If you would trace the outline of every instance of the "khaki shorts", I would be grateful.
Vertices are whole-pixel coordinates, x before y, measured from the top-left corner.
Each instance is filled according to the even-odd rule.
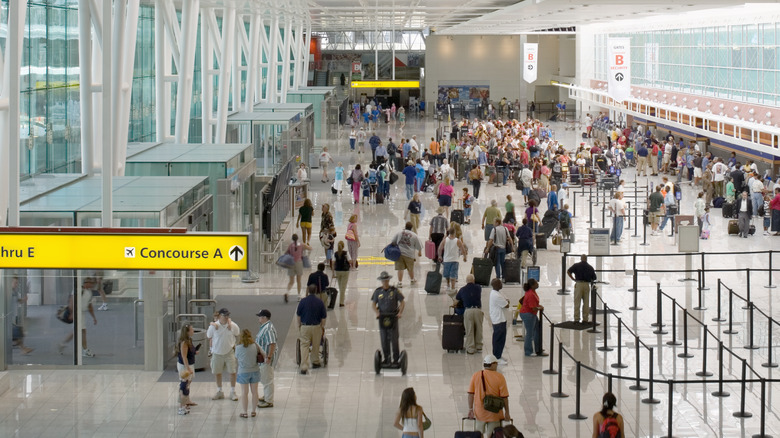
[[[697,178],[701,178],[702,176],[702,169],[698,167],[695,167],[694,170],[694,177]]]
[[[222,355],[220,354],[212,354],[210,365],[211,367],[212,374],[222,374],[226,369],[228,374],[235,374],[237,371],[237,363],[235,355],[232,351],[230,353]]]
[[[395,270],[398,271],[408,270],[411,271],[414,269],[414,259],[403,255],[395,262]]]
[[[299,276],[303,274],[303,262],[301,261],[296,261],[292,267],[288,269],[288,276],[293,277],[295,276]]]
[[[657,212],[649,212],[649,220],[651,224],[655,224],[657,225],[659,223],[660,219],[663,215],[660,210]]]

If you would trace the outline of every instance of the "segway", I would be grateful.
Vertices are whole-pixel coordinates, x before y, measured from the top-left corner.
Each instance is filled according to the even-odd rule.
[[[323,334],[320,345],[320,353],[321,359],[323,366],[327,366],[328,362],[329,352],[329,343],[327,337]],[[296,341],[296,363],[299,367],[301,363],[300,342],[300,337]],[[310,347],[309,347],[311,352],[311,345]]]
[[[380,373],[382,369],[401,369],[402,375],[406,375],[408,362],[405,350],[400,351],[398,361],[394,363],[390,362],[384,363],[381,350],[377,349],[375,353],[374,358],[374,368],[377,375]],[[378,318],[382,327],[391,328],[397,323],[397,316],[396,312],[391,314],[381,314],[379,318]]]

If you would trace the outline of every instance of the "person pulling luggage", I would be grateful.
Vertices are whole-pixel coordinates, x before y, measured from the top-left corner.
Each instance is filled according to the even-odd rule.
[[[399,333],[397,320],[401,317],[405,306],[404,297],[396,287],[390,285],[391,275],[383,270],[377,279],[382,283],[381,287],[377,288],[374,292],[371,299],[373,304],[373,309],[379,322],[380,337],[381,341],[384,360],[384,364],[397,363],[399,360]]]

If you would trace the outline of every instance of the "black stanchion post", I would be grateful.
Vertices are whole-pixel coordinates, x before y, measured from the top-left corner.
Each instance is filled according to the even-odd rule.
[[[708,332],[707,325],[703,325],[703,346],[702,351],[703,355],[702,362],[702,370],[696,373],[697,376],[704,377],[709,377],[713,375],[713,373],[707,371],[707,356],[708,352],[707,345],[707,341],[709,333]]]
[[[703,273],[702,269],[698,269],[697,271],[698,289],[698,305],[693,309],[698,310],[706,310],[706,307],[703,306],[703,292],[702,285],[703,277]]]
[[[649,392],[648,397],[642,400],[642,403],[649,404],[657,404],[661,401],[653,397],[654,382],[654,378],[653,361],[654,361],[653,354],[653,349],[652,346],[649,350],[649,376],[648,380],[649,384]]]
[[[617,216],[616,214],[613,214],[613,219],[611,235],[611,236],[615,237],[612,240],[612,245],[618,245],[616,228]]]
[[[622,363],[622,325],[623,327],[622,319],[618,317],[617,332],[617,362],[611,365],[612,368],[621,369],[629,367]]]
[[[589,224],[594,224],[592,212],[593,202],[592,196],[590,197],[589,198],[589,217],[587,223]]]
[[[668,420],[668,438],[673,438],[672,431],[673,433],[673,414],[674,402],[673,404],[674,393],[673,389],[674,381],[669,379],[668,383],[669,387],[669,391],[668,396],[669,396],[668,407],[668,411],[667,413],[668,417],[667,422]]]
[[[603,330],[604,334],[603,339],[603,346],[597,348],[600,351],[604,351],[606,352],[613,351],[613,348],[609,347],[608,344],[609,327],[608,326],[608,308],[605,302],[604,306],[603,319]],[[593,316],[595,318],[595,312]]]
[[[730,396],[730,393],[726,392],[723,387],[724,375],[724,348],[723,341],[719,341],[718,352],[718,360],[719,364],[718,368],[719,372],[718,383],[718,391],[712,392],[711,395],[718,397],[726,397]]]
[[[635,336],[635,340],[636,372],[636,377],[635,384],[629,387],[629,389],[637,391],[642,391],[646,389],[645,387],[641,385],[640,374],[640,341],[638,336]]]
[[[744,346],[745,349],[754,350],[759,348],[754,342],[754,311],[755,307],[752,301],[748,303],[749,311],[748,310],[749,323],[749,344]],[[771,345],[772,340],[769,337],[769,344]]]
[[[773,357],[772,328],[774,321],[772,318],[769,318],[768,323],[768,341],[769,339],[768,346],[768,361],[762,364],[763,367],[770,368],[774,368],[778,367],[778,364],[772,361]]]
[[[566,271],[566,260],[567,254],[563,253],[561,257],[562,260],[561,265],[561,289],[559,289],[557,295],[567,295],[569,294],[566,289],[566,280],[567,276]]]
[[[596,299],[597,299],[595,291],[593,291],[593,286],[591,283],[590,288],[591,303],[590,308],[592,309],[591,314],[592,328],[586,331],[590,333],[596,334],[601,333],[597,327],[598,325],[596,315],[596,306],[597,304]]]
[[[771,436],[766,434],[766,406],[767,402],[766,397],[766,379],[762,377],[760,381],[761,385],[761,391],[760,426],[760,434],[754,434],[751,438],[772,438]]]
[[[638,289],[634,294],[633,300],[633,304],[629,309],[629,310],[636,311],[642,310],[642,308],[638,306],[638,291],[639,293]],[[636,290],[637,286],[637,273],[635,269],[633,277],[634,287]]]
[[[709,290],[709,287],[706,286],[706,273],[705,254],[707,253],[702,252],[701,255],[701,265],[702,275],[700,289],[703,290]]]
[[[729,288],[729,307],[728,312],[729,314],[728,329],[722,333],[732,335],[739,332],[733,329],[733,298],[734,292]]]
[[[628,213],[627,218],[628,216],[628,226],[625,228],[628,230],[632,229],[631,228],[631,203],[629,202],[627,202]]]
[[[683,329],[684,335],[683,344],[684,348],[683,353],[679,354],[678,353],[678,357],[686,359],[694,357],[688,351],[688,310],[683,308],[684,312],[684,319],[683,324],[684,322]]]
[[[572,195],[572,199],[573,203],[572,217],[576,217],[576,204],[577,194],[575,190],[573,197]]]
[[[631,237],[639,237],[638,233],[640,225],[639,223],[638,216],[638,205],[636,205],[633,213],[634,215],[634,222],[635,224],[634,233]],[[637,199],[637,204],[639,204],[639,202]]]
[[[567,398],[569,395],[562,392],[562,382],[563,372],[562,368],[563,350],[563,345],[560,341],[558,344],[558,371],[559,369],[558,378],[558,391],[551,394],[552,398]]]
[[[741,388],[741,392],[740,411],[734,412],[732,416],[739,418],[748,418],[752,417],[752,413],[745,410],[747,375],[747,363],[746,359],[742,359],[742,367]]]
[[[665,344],[672,346],[677,346],[681,345],[681,342],[677,340],[677,323],[676,310],[677,306],[676,303],[676,299],[672,299],[672,339]]]
[[[636,268],[637,258],[637,254],[633,252],[632,257],[632,261],[633,281],[632,288],[627,291],[631,292],[638,292],[637,285],[637,272]]]
[[[555,324],[551,322],[550,327],[550,340],[549,369],[543,371],[543,374],[554,375],[559,373],[555,370],[553,365],[554,363],[554,332]]]
[[[751,291],[750,272],[750,268],[746,268],[746,298],[747,302],[746,302],[745,306],[742,307],[742,309],[747,310],[749,309],[749,305],[748,305],[751,301]]]
[[[612,373],[609,373],[608,376],[608,392],[612,392],[613,390],[613,377]]]
[[[768,264],[768,284],[764,287],[771,289],[777,287],[772,283],[773,265],[773,251],[770,250],[768,256],[769,257]]]
[[[721,300],[721,290],[722,284],[720,279],[718,279],[717,284],[717,314],[716,318],[713,318],[712,321],[717,322],[722,322],[726,321],[726,319],[722,317],[721,308],[722,307]]]
[[[647,218],[647,222],[649,222],[649,217],[645,216],[648,214],[644,213],[643,214],[643,242],[639,245],[644,246],[648,246],[647,239],[647,228],[648,224],[644,222],[646,222],[644,218]]]
[[[657,328],[653,333],[656,334],[667,334],[667,332],[663,330],[664,325],[662,321],[662,292],[660,287],[660,283],[657,283],[657,322],[650,325]]]
[[[581,388],[581,362],[577,361],[576,366],[576,382],[575,405],[576,412],[567,416],[569,419],[578,420],[583,420],[587,418],[586,416],[582,414],[580,410]]]

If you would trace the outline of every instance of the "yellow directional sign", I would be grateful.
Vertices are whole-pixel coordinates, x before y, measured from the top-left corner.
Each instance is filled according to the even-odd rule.
[[[350,85],[353,88],[420,88],[420,81],[408,80],[369,80],[362,81],[352,81]]]
[[[174,234],[162,234],[64,233],[60,234],[46,233],[0,233],[0,268],[57,269],[168,270],[198,270],[231,271],[248,269],[248,235],[239,233],[233,234],[188,233]]]

